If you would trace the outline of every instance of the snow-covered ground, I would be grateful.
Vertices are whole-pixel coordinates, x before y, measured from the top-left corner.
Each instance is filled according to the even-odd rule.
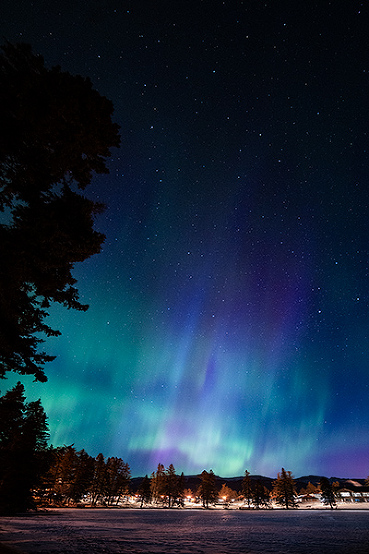
[[[14,546],[23,552],[35,554],[104,554],[122,553],[137,554],[147,553],[156,554],[244,554],[248,553],[335,554],[369,554],[369,510],[344,509],[332,510],[326,508],[319,510],[272,510],[260,511],[223,510],[113,509],[85,509],[49,510],[47,514],[30,515],[14,518],[5,517],[0,520],[1,541],[3,545]]]

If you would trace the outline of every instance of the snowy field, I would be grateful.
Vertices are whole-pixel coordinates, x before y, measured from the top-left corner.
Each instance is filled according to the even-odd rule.
[[[369,510],[277,510],[255,511],[225,510],[176,510],[154,509],[144,510],[116,509],[51,510],[46,514],[32,515],[16,518],[4,518],[0,519],[1,545],[15,547],[20,551],[31,554],[70,554],[111,554],[115,553],[136,554],[146,553],[159,554],[223,554],[270,553],[369,554]]]

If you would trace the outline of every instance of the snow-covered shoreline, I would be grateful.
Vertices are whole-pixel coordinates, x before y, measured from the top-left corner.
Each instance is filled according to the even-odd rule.
[[[279,553],[290,552],[294,554],[330,553],[341,554],[346,553],[367,554],[369,541],[369,509],[354,507],[331,510],[330,508],[286,510],[251,510],[219,509],[205,510],[198,507],[189,510],[111,508],[75,509],[70,508],[52,509],[46,512],[26,515],[14,518],[8,517],[0,519],[1,543],[6,546],[14,547],[27,554],[109,554],[124,553],[141,554],[145,553],[158,554],[230,554]]]

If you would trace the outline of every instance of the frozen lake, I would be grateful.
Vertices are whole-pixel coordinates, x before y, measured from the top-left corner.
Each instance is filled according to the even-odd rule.
[[[149,509],[145,510],[107,509],[64,509],[51,511],[47,514],[33,515],[16,518],[0,518],[1,544],[14,546],[29,554],[53,553],[66,554],[111,554],[115,553],[134,554],[148,553],[163,554],[169,553],[187,554],[270,553],[369,554],[369,510],[312,510],[290,511],[280,510],[258,511],[222,510],[179,510]]]

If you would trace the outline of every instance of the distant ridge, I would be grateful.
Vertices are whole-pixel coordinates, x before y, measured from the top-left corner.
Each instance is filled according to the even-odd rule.
[[[369,487],[365,485],[365,479],[361,479],[330,477],[330,482],[338,482],[340,488],[346,488],[353,491],[361,490],[362,488],[369,489]],[[242,483],[244,476],[226,477],[216,476],[216,483],[220,490],[223,483],[238,492],[242,490]],[[308,475],[294,478],[298,492],[302,488],[306,488],[309,482],[317,487],[323,475]],[[185,477],[186,483],[184,487],[196,491],[201,481],[199,475],[186,475]],[[255,474],[250,476],[251,481],[261,480],[264,485],[270,490],[272,489],[276,477],[269,477]],[[132,492],[136,492],[143,478],[144,477],[135,477],[131,479],[131,488]]]

